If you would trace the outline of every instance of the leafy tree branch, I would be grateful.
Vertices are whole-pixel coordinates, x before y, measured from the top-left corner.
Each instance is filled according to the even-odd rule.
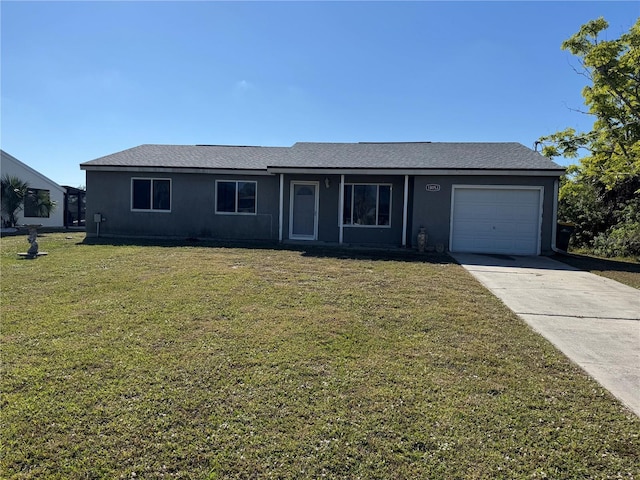
[[[606,254],[640,254],[640,19],[625,33],[615,40],[601,40],[601,34],[609,25],[602,17],[584,24],[578,32],[562,44],[562,48],[578,57],[582,71],[574,68],[575,72],[586,77],[591,83],[583,88],[582,93],[587,110],[595,119],[591,132],[578,132],[570,128],[542,137],[536,142],[542,146],[542,154],[551,158],[559,156],[580,161],[569,168],[563,180],[560,193],[560,216],[577,224],[576,241],[577,245],[593,247]]]

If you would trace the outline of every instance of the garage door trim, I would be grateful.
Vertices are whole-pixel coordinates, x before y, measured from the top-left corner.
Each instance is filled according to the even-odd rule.
[[[485,185],[453,184],[451,191],[450,220],[449,245],[449,251],[453,251],[454,210],[455,206],[455,196],[456,190],[463,189],[473,189],[502,190],[535,190],[539,192],[538,219],[536,245],[536,255],[541,255],[541,238],[543,218],[544,186],[511,185]]]

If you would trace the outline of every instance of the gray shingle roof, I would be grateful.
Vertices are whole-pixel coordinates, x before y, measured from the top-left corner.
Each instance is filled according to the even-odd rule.
[[[386,169],[471,169],[550,170],[561,172],[563,168],[534,151],[518,143],[311,143],[301,142],[288,147],[154,145],[143,145],[81,164],[81,168],[97,166],[108,167],[159,167],[184,168],[265,170],[269,167],[278,168]]]
[[[546,158],[518,143],[423,143],[296,143],[292,149],[294,153],[291,166],[350,168],[460,169],[559,169],[560,167]]]
[[[228,169],[266,170],[270,164],[276,163],[288,154],[290,148],[286,147],[221,146],[195,145],[154,145],[146,144],[83,163],[81,166],[150,167]]]

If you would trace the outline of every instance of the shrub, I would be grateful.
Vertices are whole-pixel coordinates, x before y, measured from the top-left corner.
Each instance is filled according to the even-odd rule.
[[[620,224],[610,229],[606,232],[595,237],[594,242],[594,252],[599,255],[608,257],[625,256],[635,256],[640,255],[640,221],[627,224]]]

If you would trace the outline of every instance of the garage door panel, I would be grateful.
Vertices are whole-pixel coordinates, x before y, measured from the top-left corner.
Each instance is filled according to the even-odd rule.
[[[518,224],[513,224],[509,227],[515,232],[513,234],[526,236],[528,238],[532,238],[536,239],[538,232],[538,226],[530,224],[524,224],[516,223]]]
[[[504,215],[509,219],[517,222],[521,222],[523,217],[529,219],[533,217],[538,215],[539,209],[539,204],[533,205],[514,205],[512,204],[507,206],[502,210],[496,208],[496,214],[500,214]]]
[[[512,238],[506,238],[502,239],[491,236],[476,235],[472,237],[462,238],[461,241],[467,244],[472,244],[474,248],[455,250],[460,252],[489,253],[514,254],[527,254],[535,250],[537,243],[528,239],[523,239],[519,241]]]
[[[539,208],[538,204],[533,205],[527,204],[514,204],[506,203],[499,205],[494,204],[492,205],[464,205],[456,204],[456,218],[461,220],[466,219],[489,219],[493,220],[501,218],[505,221],[521,221],[523,217],[529,218],[538,214]]]
[[[505,236],[520,235],[526,237],[535,236],[537,233],[537,226],[523,223],[503,222],[488,222],[476,221],[479,219],[473,218],[474,222],[464,221],[458,220],[454,225],[454,229],[458,236],[463,235],[463,236],[486,235],[500,234],[503,238]]]
[[[535,189],[491,189],[475,188],[458,188],[456,194],[461,203],[469,202],[472,203],[480,202],[493,203],[503,203],[507,201],[511,202],[515,201],[522,204],[528,203],[533,204],[537,203],[539,190]],[[518,192],[517,199],[512,193]]]
[[[458,187],[454,189],[451,251],[487,253],[527,254],[537,254],[540,231],[540,189],[496,188],[470,188]]]
[[[480,228],[497,229],[508,229],[510,230],[515,228],[528,230],[532,228],[534,232],[537,226],[521,220],[517,221],[509,221],[502,218],[497,219],[488,217],[486,218],[486,222],[484,218],[473,217],[465,219],[456,219],[455,222],[464,231],[477,232]]]
[[[518,255],[527,255],[536,254],[537,242],[528,238],[519,239],[509,238],[502,239],[492,236],[474,235],[476,236],[460,237],[458,240],[458,244],[453,246],[453,251],[461,252],[511,254]]]

